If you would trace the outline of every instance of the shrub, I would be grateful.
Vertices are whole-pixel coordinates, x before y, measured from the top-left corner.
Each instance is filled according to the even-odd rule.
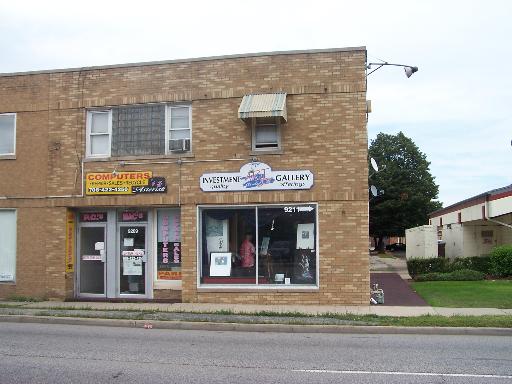
[[[407,266],[410,276],[414,278],[415,276],[435,272],[448,272],[448,260],[443,258],[431,258],[429,259],[411,259],[407,261]]]
[[[490,258],[491,271],[494,275],[502,277],[508,276],[512,276],[512,245],[504,245],[502,246],[498,246],[492,249],[491,253]]]
[[[420,282],[423,281],[473,281],[482,280],[485,278],[485,274],[481,272],[473,270],[467,269],[463,269],[447,273],[442,273],[436,272],[419,275],[415,277],[415,280]]]
[[[448,280],[459,281],[473,281],[482,280],[485,278],[485,274],[479,271],[468,269],[460,269],[462,270],[457,270],[452,272],[447,275],[450,275]]]
[[[471,257],[471,267],[468,269],[479,271],[486,274],[490,274],[491,272],[491,258],[488,256],[482,256],[478,257]]]
[[[426,281],[438,281],[443,280],[443,275],[445,275],[444,273],[434,272],[431,273],[421,274],[414,277],[414,280],[419,282]]]
[[[452,272],[457,270],[468,269],[481,272],[487,274],[491,274],[490,256],[474,256],[476,257],[458,258],[454,259],[448,266],[448,271]]]

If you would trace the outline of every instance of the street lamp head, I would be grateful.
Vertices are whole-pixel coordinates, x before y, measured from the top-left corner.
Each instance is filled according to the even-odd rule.
[[[369,71],[374,65],[378,67],[374,69],[367,73],[366,76],[367,77],[374,72],[384,66],[394,66],[403,67],[405,71],[407,78],[411,77],[414,73],[418,71],[418,67],[414,66],[407,65],[401,64],[397,64],[385,62],[380,62],[382,63],[368,63],[367,67],[366,67]]]
[[[407,78],[410,78],[412,75],[413,74],[418,71],[418,67],[412,66],[405,66],[404,68]]]

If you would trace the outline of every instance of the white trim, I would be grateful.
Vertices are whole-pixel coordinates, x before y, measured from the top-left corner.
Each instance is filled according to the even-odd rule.
[[[112,132],[112,109],[106,110],[87,110],[86,135],[86,158],[107,158],[111,156]],[[108,133],[94,134],[91,133],[92,114],[96,113],[108,113]],[[108,154],[95,154],[97,155],[91,153],[91,136],[98,136],[100,135],[108,135]]]
[[[0,281],[0,284],[16,284],[17,266],[17,237],[18,239],[17,232],[17,226],[18,222],[17,217],[17,209],[15,208],[0,208],[0,212],[5,211],[10,211],[14,212],[14,268],[13,279],[11,280]]]
[[[285,203],[240,204],[242,205],[209,205],[205,204],[197,205],[196,214],[196,222],[197,226],[196,230],[197,250],[196,260],[197,266],[197,286],[198,292],[215,291],[232,291],[269,290],[288,291],[286,290],[318,291],[320,287],[319,272],[320,268],[319,263],[320,259],[319,252],[320,243],[319,242],[319,204],[316,202]],[[316,230],[315,252],[316,260],[315,270],[316,276],[316,280],[315,284],[294,284],[290,285],[276,284],[259,284],[257,277],[254,284],[234,285],[236,284],[201,284],[202,268],[202,225],[200,213],[202,209],[216,209],[220,208],[227,209],[254,208],[257,222],[258,208],[293,206],[299,206],[301,205],[314,205],[316,210],[315,220]],[[259,259],[259,247],[256,245],[256,259]],[[257,225],[256,227],[256,240],[258,237]],[[256,260],[256,267],[258,262]]]
[[[320,290],[319,285],[307,284],[291,284],[289,285],[279,284],[215,284],[203,284],[197,287],[197,288],[200,293],[201,291],[205,292],[209,291],[222,292],[238,291],[242,290],[246,291],[257,290],[264,290],[287,291],[310,291],[312,292]]]
[[[14,123],[13,127],[14,131],[13,138],[13,152],[9,153],[0,153],[0,156],[15,156],[16,154],[16,132],[17,114],[15,113],[0,113],[0,117],[3,116],[14,116]]]
[[[171,138],[170,131],[175,131],[186,130],[190,132],[190,151],[185,151],[182,153],[192,153],[193,149],[192,130],[192,105],[189,103],[181,104],[167,104],[165,110],[165,152],[164,150],[165,155],[178,154],[169,150],[169,142]],[[180,128],[172,129],[170,124],[172,115],[171,109],[176,108],[183,108],[188,107],[189,117],[189,126],[186,128]]]

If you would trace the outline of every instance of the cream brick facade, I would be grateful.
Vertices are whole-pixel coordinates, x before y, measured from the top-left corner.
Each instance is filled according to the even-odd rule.
[[[153,63],[0,75],[0,113],[16,112],[17,116],[16,141],[16,159],[0,159],[0,208],[15,208],[17,212],[17,283],[0,283],[0,296],[21,295],[61,299],[74,297],[75,275],[65,272],[66,211],[89,207],[180,207],[182,231],[182,284],[181,299],[186,302],[214,302],[276,304],[367,304],[369,299],[367,157],[365,47],[315,51],[285,52]],[[319,252],[319,287],[315,289],[204,289],[197,286],[197,205],[222,205],[292,203],[298,202],[318,202]],[[138,104],[188,102],[192,105],[192,153],[180,158],[176,155],[111,158],[106,160],[92,160],[85,157],[86,115],[89,109]],[[258,160],[268,164],[275,170],[308,169],[314,174],[315,184],[309,191],[201,192],[198,179],[203,173],[236,171],[255,156],[251,149],[251,129],[238,119],[237,111],[243,96],[250,93],[287,92],[288,122],[282,126],[282,149],[281,153],[256,155]],[[111,172],[119,166],[121,160],[127,163],[122,170],[148,170],[167,179],[168,193],[128,196],[82,196],[83,172]],[[155,290],[154,298],[175,298],[180,296],[177,291]]]

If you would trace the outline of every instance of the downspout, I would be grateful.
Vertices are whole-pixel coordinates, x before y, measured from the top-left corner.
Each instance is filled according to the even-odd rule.
[[[491,222],[504,226],[510,229],[512,229],[512,225],[493,219],[490,218],[488,213],[489,211],[489,194],[486,195],[484,210],[484,219]]]

